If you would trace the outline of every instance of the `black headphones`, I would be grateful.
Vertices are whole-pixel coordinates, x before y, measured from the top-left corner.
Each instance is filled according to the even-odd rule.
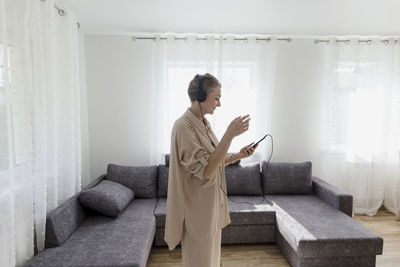
[[[207,95],[204,89],[203,88],[203,81],[204,75],[200,75],[199,73],[198,78],[198,85],[197,96],[196,100],[200,103],[200,102],[204,102],[206,99]]]

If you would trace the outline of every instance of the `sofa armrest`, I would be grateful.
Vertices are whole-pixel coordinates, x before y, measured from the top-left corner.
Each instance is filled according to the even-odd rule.
[[[80,204],[78,197],[81,191],[79,191],[68,199],[62,203],[53,210],[49,212],[46,218],[45,248],[48,248],[61,246],[70,236],[74,232],[75,232],[87,217],[88,216],[87,209]],[[93,187],[106,177],[103,175],[97,178],[86,186],[84,189],[87,189]]]
[[[344,192],[332,185],[317,177],[312,177],[313,190],[314,194],[323,200],[330,205],[346,214],[352,218],[353,204],[353,196],[350,194]]]

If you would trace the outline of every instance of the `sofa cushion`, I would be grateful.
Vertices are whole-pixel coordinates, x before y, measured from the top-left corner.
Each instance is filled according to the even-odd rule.
[[[165,157],[165,165],[168,166],[169,166],[170,158],[170,154],[166,154]]]
[[[44,266],[132,266],[140,266],[145,267],[153,243],[155,231],[155,218],[153,214],[157,199],[139,199],[135,198],[120,216],[115,218],[99,215],[90,216],[70,237],[63,245],[64,246],[43,250],[25,265],[31,267]]]
[[[229,165],[225,167],[225,172],[227,187],[227,191],[228,195],[261,195],[263,194],[261,186],[261,181],[260,166],[258,162],[253,164],[239,165]]]
[[[131,189],[135,194],[135,198],[157,198],[157,180],[158,166],[124,166],[113,164],[108,164],[107,170],[107,174],[106,179],[115,182],[119,183]]]
[[[247,202],[257,204],[253,205],[245,203],[237,203],[232,201],[228,199],[229,212],[231,220],[231,225],[254,225],[275,224],[275,212],[270,205],[259,196],[230,196],[230,198],[236,201],[241,202]],[[156,218],[156,227],[165,227],[166,208],[167,200],[166,198],[159,198],[157,204],[154,214]]]
[[[78,193],[68,199],[48,214],[46,220],[45,247],[47,248],[59,246],[63,244],[68,238],[82,223],[90,214],[90,210],[88,210],[80,204],[78,199],[79,193]],[[90,188],[96,185],[104,179],[104,175],[102,175],[89,184],[87,185],[85,189]]]
[[[159,165],[158,174],[158,182],[157,195],[159,198],[162,197],[167,197],[168,187],[168,181],[169,167],[168,167],[165,165]]]
[[[312,194],[313,190],[312,185],[312,166],[311,162],[294,163],[272,162],[268,164],[264,161],[262,164],[262,189],[264,194]]]
[[[134,192],[130,189],[126,187],[121,184],[117,183],[107,180],[103,180],[97,185],[87,190],[83,190],[80,194],[78,198],[81,204],[104,215],[112,217],[118,217],[121,213],[131,201],[134,197]]]
[[[276,212],[276,225],[279,232],[290,246],[296,252],[299,257],[324,257],[347,256],[373,255],[382,253],[383,239],[352,218],[341,212],[335,209],[317,197],[312,195],[266,195],[267,198]]]
[[[275,212],[272,208],[271,205],[260,196],[230,196],[228,200],[230,219],[231,217],[231,225],[254,225],[275,224]],[[239,202],[249,202],[247,203],[237,203]]]

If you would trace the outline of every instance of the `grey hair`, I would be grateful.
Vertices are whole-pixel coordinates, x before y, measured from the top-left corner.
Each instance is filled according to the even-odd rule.
[[[207,95],[215,89],[215,87],[221,87],[221,83],[212,75],[208,73],[207,73],[203,75],[203,88],[205,91]],[[196,74],[189,84],[188,93],[191,102],[195,102],[197,98],[197,94],[199,86],[199,74]]]

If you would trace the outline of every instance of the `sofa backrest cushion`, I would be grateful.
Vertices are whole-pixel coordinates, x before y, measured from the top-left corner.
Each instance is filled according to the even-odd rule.
[[[78,199],[79,192],[68,199],[49,213],[46,219],[45,248],[61,246],[69,237],[83,222],[88,216],[88,211],[80,203]],[[90,188],[98,184],[102,179],[103,181],[105,175],[102,175],[87,186],[85,188]]]
[[[267,165],[265,161],[262,164],[262,189],[264,194],[312,194],[313,190],[312,185],[312,165],[310,161],[299,163],[271,162]]]
[[[113,164],[108,164],[107,170],[107,174],[106,179],[115,182],[119,183],[131,189],[135,194],[135,198],[157,198],[157,184],[158,166],[124,166]]]
[[[262,195],[261,180],[260,167],[260,163],[247,163],[249,164],[233,165],[229,165],[225,167],[225,172],[227,187],[227,191],[228,195]]]
[[[134,197],[134,192],[130,189],[122,184],[107,180],[103,180],[97,185],[89,189],[81,191],[78,197],[81,204],[103,215],[109,216],[114,218],[118,217],[127,206],[131,202]]]
[[[170,159],[170,154],[166,154],[165,157],[165,164],[168,168],[169,165]]]
[[[158,188],[157,195],[159,198],[163,198],[167,197],[168,187],[168,179],[169,167],[165,165],[159,165],[158,172]]]

